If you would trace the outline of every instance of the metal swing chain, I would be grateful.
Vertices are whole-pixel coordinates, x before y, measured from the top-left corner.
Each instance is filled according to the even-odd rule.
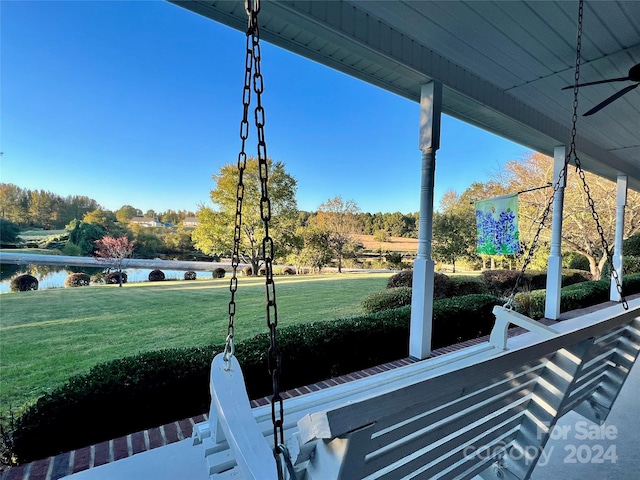
[[[236,309],[235,294],[238,288],[237,277],[237,271],[240,261],[240,250],[242,219],[242,207],[244,196],[244,187],[243,178],[246,167],[247,156],[245,150],[246,143],[249,133],[249,126],[248,115],[251,98],[251,84],[254,60],[252,47],[249,34],[247,36],[246,43],[244,84],[242,97],[243,109],[243,116],[240,125],[241,151],[238,155],[237,163],[238,171],[238,180],[236,196],[236,205],[232,261],[232,276],[230,282],[230,289],[231,295],[228,310],[229,318],[227,335],[225,343],[224,360],[228,369],[230,356],[233,356],[235,351],[234,336],[234,324]]]
[[[284,445],[284,417],[283,400],[280,393],[281,355],[277,341],[277,327],[278,321],[275,285],[273,275],[274,242],[269,233],[269,224],[271,220],[271,204],[268,192],[268,168],[267,151],[264,131],[265,119],[265,113],[262,104],[262,95],[264,87],[260,64],[261,57],[259,29],[257,18],[260,8],[260,0],[245,0],[245,7],[249,20],[247,35],[253,61],[253,90],[256,96],[255,121],[258,142],[257,144],[259,175],[261,187],[260,212],[264,228],[264,237],[262,241],[262,250],[265,269],[266,317],[270,335],[270,344],[268,352],[268,368],[272,378],[273,392],[271,403],[274,443],[274,452],[276,456],[281,453],[281,445]]]
[[[583,14],[583,6],[584,0],[580,0],[579,4],[578,27],[576,54],[574,94],[570,151],[565,161],[565,171],[573,153],[573,156],[576,170],[581,180],[584,192],[586,194],[592,217],[594,219],[603,250],[611,267],[611,275],[615,282],[616,288],[621,300],[624,309],[628,310],[628,304],[623,294],[621,281],[613,263],[613,259],[611,250],[605,237],[604,230],[600,223],[598,214],[595,208],[595,203],[591,195],[580,160],[577,153],[576,144],[576,138],[577,132],[576,125],[578,117],[577,110],[578,105],[579,75],[581,55],[581,45]]]
[[[579,0],[579,4],[574,81],[574,92],[571,137],[570,148],[556,182],[552,193],[549,198],[530,248],[505,307],[509,309],[513,307],[516,291],[527,268],[532,259],[539,241],[539,237],[550,212],[556,193],[562,183],[563,177],[566,177],[568,166],[573,155],[577,171],[581,179],[584,191],[587,195],[588,202],[599,233],[602,244],[612,268],[612,275],[616,283],[616,287],[621,298],[623,309],[628,310],[628,304],[622,293],[622,288],[618,273],[613,265],[612,256],[596,211],[594,202],[590,194],[590,190],[586,182],[585,174],[581,167],[576,148],[577,125],[578,115],[578,99],[580,71],[581,49],[583,17],[584,8],[583,0]]]

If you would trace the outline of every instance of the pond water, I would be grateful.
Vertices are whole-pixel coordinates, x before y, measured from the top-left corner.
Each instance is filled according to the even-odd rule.
[[[38,289],[64,288],[64,280],[71,272],[64,268],[58,267],[38,265],[2,265],[0,272],[0,293],[5,293],[10,291],[10,280],[13,276],[24,273],[29,273],[38,279],[39,283]],[[128,283],[148,281],[148,276],[152,269],[125,269],[124,271],[127,275]],[[165,275],[166,280],[184,280],[184,270],[162,270]],[[82,271],[90,276],[105,270],[101,268],[77,268],[73,271]],[[197,272],[198,277],[211,277],[211,272]]]

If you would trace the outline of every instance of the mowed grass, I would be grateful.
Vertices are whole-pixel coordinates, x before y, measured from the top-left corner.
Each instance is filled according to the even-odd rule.
[[[19,412],[43,394],[62,384],[72,375],[85,372],[95,364],[147,351],[169,348],[197,346],[224,342],[227,333],[229,293],[229,278],[204,280],[127,284],[122,288],[115,286],[96,286],[1,294],[0,299],[0,410],[5,411],[10,407]],[[373,274],[360,273],[356,274],[276,277],[276,292],[279,326],[349,317],[361,313],[360,301],[369,294],[385,289],[390,274]],[[268,331],[265,318],[265,293],[264,278],[239,278],[236,296],[237,310],[235,324],[236,339],[241,340]]]

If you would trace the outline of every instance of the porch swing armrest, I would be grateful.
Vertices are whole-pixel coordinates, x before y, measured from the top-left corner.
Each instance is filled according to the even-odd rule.
[[[223,434],[232,452],[239,469],[247,479],[266,480],[277,480],[277,469],[274,456],[253,415],[248,397],[242,372],[236,357],[231,356],[228,370],[222,354],[218,354],[213,360],[211,368],[211,413],[215,412],[216,418],[211,420],[217,423],[216,430],[219,428],[223,431],[212,431],[212,436],[216,438]]]
[[[496,316],[496,321],[490,335],[490,344],[499,349],[503,350],[507,350],[507,333],[510,324],[514,324],[538,335],[545,339],[549,339],[559,334],[558,331],[526,316],[514,311],[501,306],[495,306],[492,313]]]

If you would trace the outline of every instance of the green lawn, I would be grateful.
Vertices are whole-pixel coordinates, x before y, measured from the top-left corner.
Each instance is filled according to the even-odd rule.
[[[1,294],[0,299],[0,408],[3,412],[10,406],[18,412],[41,395],[64,382],[69,376],[86,371],[94,364],[146,351],[165,348],[195,346],[223,342],[226,335],[228,319],[229,283],[227,279],[128,284],[121,288],[114,286],[96,286]],[[365,296],[384,289],[391,273],[383,274],[330,274],[315,276],[276,277],[276,285],[279,325],[284,326],[296,323],[329,320],[360,314],[360,302]],[[266,331],[264,278],[240,278],[237,295],[236,338],[241,340]]]

